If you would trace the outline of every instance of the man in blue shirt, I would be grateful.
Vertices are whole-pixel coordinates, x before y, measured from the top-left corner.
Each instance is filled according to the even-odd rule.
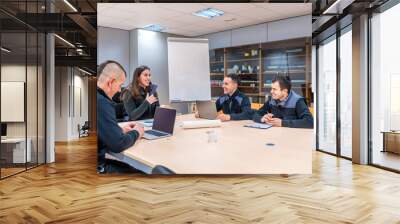
[[[301,96],[294,92],[291,88],[291,81],[289,76],[277,76],[273,81],[272,79],[271,96],[267,100],[263,106],[254,114],[253,120],[257,122],[270,124],[276,127],[308,128],[313,128],[313,118],[307,106],[305,99]]]
[[[121,85],[124,83],[126,75],[125,71],[119,63],[115,61],[106,61],[99,66],[98,70],[97,93],[97,119],[98,151],[98,173],[119,173],[136,172],[136,170],[125,164],[114,160],[106,159],[105,154],[109,152],[119,153],[130,147],[143,136],[144,131],[143,127],[133,122],[127,122],[119,125],[116,117],[115,106],[112,100],[112,98],[116,93],[121,91]]]
[[[252,116],[251,104],[249,98],[242,93],[238,89],[239,79],[238,75],[234,74],[229,74],[224,78],[223,85],[224,95],[217,99],[216,104],[217,111],[223,111],[218,115],[217,119],[220,119],[221,121],[238,120],[251,120]]]

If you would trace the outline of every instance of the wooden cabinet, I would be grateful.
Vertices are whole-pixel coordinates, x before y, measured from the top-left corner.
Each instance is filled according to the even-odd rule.
[[[313,99],[311,91],[311,44],[309,38],[299,38],[297,39],[256,44],[212,50],[210,52],[210,69],[212,96],[217,97],[223,94],[222,87],[222,82],[224,75],[231,74],[236,74],[240,76],[241,82],[239,86],[239,90],[246,94],[250,98],[252,103],[265,103],[265,95],[269,95],[272,79],[277,75],[289,75],[292,80],[292,87],[295,92],[305,97],[309,105]]]
[[[260,56],[261,58],[260,45],[258,44],[252,44],[254,45],[249,45],[237,47],[229,48],[226,50],[227,60],[226,64],[227,74],[235,74],[239,75],[241,81],[239,85],[239,90],[244,93],[249,97],[253,99],[252,102],[258,102],[258,98],[260,91]],[[252,98],[257,98],[255,100]]]
[[[219,96],[223,94],[222,85],[223,80],[225,73],[225,49],[218,49],[216,50],[211,50],[209,56],[210,54],[210,70],[211,96],[214,97]]]
[[[398,154],[400,154],[400,132],[398,131],[390,131],[388,132],[382,132],[383,134],[383,152],[390,152]]]

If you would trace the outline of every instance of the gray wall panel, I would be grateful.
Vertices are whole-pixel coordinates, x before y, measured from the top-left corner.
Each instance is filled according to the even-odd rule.
[[[129,31],[118,29],[103,27],[98,27],[97,51],[97,63],[99,64],[107,60],[115,60],[119,62],[124,68],[127,72],[130,70],[129,63]]]
[[[231,36],[231,31],[229,30],[230,31],[226,31],[210,34],[203,37],[210,39],[209,40],[209,45],[210,49],[229,47],[230,47],[232,43]]]
[[[282,40],[292,39],[302,37],[311,37],[312,31],[311,15],[306,15],[266,23],[244,27],[200,36],[202,38],[209,38],[209,43],[210,49],[214,49],[228,47],[239,46],[244,45]]]
[[[286,19],[268,23],[268,41],[274,41],[290,39],[302,37],[310,37],[312,33],[312,24],[311,15],[302,16]]]
[[[263,23],[265,24],[260,24],[246,27],[232,30],[232,46],[237,46],[251,44],[258,43],[267,42],[267,35],[268,31],[267,27],[267,23]]]

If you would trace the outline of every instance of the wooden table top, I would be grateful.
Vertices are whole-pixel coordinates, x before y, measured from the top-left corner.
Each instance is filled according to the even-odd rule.
[[[216,128],[184,129],[179,126],[183,120],[196,120],[193,114],[177,116],[173,136],[155,140],[148,140],[142,139],[136,142],[136,144],[122,153],[126,156],[152,167],[159,165],[164,165],[178,174],[310,174],[312,171],[312,159],[313,129],[302,129],[275,127],[268,129],[256,129],[243,127],[243,125],[253,123],[249,120],[245,121],[235,121],[223,122],[221,127]],[[207,132],[211,130],[215,130],[218,138],[217,142],[208,142],[209,138]],[[266,145],[271,142],[274,145]]]

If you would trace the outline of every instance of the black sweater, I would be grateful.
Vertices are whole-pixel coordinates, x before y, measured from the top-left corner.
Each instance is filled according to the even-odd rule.
[[[114,104],[103,91],[99,88],[97,88],[97,125],[98,147],[98,171],[101,172],[109,161],[105,159],[105,153],[110,152],[119,153],[130,147],[135,143],[139,136],[139,133],[135,130],[128,133],[124,134],[117,122]]]
[[[267,101],[254,115],[253,120],[257,122],[261,122],[261,118],[268,113],[272,113],[273,117],[282,119],[282,127],[303,128],[313,128],[313,118],[307,106],[305,99],[297,94],[293,91],[290,91],[288,98],[284,101],[280,102],[269,97]]]
[[[150,105],[146,98],[148,92],[152,92],[150,87],[147,91],[141,87],[140,88],[140,97],[136,98],[134,98],[130,90],[128,88],[123,94],[122,99],[124,103],[125,110],[129,117],[129,120],[139,120],[150,119],[154,118],[154,116],[156,108],[160,106],[159,101],[156,102]],[[158,93],[154,93],[154,97],[158,97]]]
[[[251,104],[249,98],[242,93],[238,90],[237,90],[230,96],[227,94],[220,97],[218,99],[216,102],[216,107],[217,111],[221,111],[222,110],[224,114],[229,114],[231,118],[231,120],[251,120],[253,115],[253,112],[251,108]]]

